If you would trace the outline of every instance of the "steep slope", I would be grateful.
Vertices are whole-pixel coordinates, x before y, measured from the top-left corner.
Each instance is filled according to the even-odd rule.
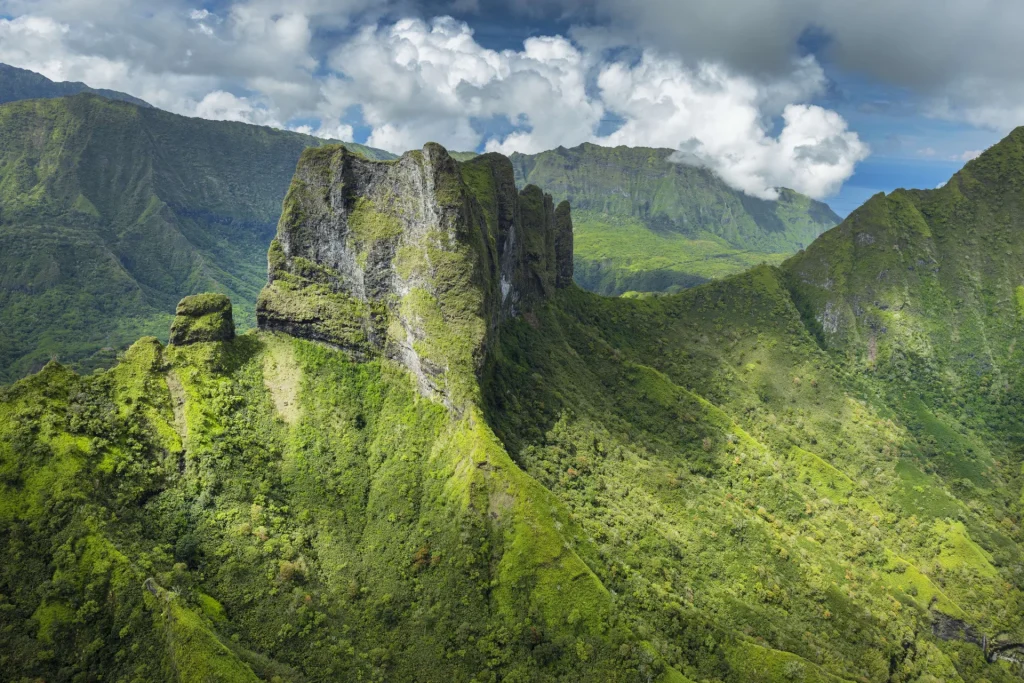
[[[313,137],[242,124],[191,119],[89,95],[68,98],[17,102],[0,107],[0,288],[0,382],[12,381],[55,357],[87,369],[112,362],[114,353],[144,334],[164,337],[174,303],[185,294],[206,290],[222,291],[234,297],[239,322],[246,327],[254,324],[254,302],[264,280],[266,249],[300,151],[323,141]],[[353,145],[362,154],[377,154],[375,150]]]
[[[619,599],[617,605],[670,663],[695,679],[927,681],[1016,680],[1006,667],[986,664],[982,648],[955,637],[947,642],[932,635],[946,623],[969,624],[977,637],[1021,642],[1022,576],[1019,453],[1005,433],[978,420],[965,425],[941,415],[931,421],[973,447],[977,464],[969,482],[956,469],[958,455],[935,452],[885,383],[859,376],[819,348],[790,298],[783,272],[762,266],[746,274],[670,297],[603,300],[571,290],[537,313],[534,322],[515,321],[502,336],[501,359],[488,383],[488,418],[518,464],[564,502],[598,548],[600,563],[590,568]]]
[[[1019,447],[1024,431],[1020,416],[1022,401],[1020,336],[1024,333],[1024,230],[1024,129],[1019,129],[968,165],[939,190],[898,192],[874,197],[844,222],[785,265],[796,302],[824,348],[844,359],[850,367],[884,380],[894,393],[906,394],[905,412],[929,440],[930,451],[956,457],[950,466],[984,495],[984,473],[992,464],[988,454],[955,432],[982,422],[1000,429]],[[936,420],[955,426],[952,432],[935,424]]]
[[[826,205],[785,189],[777,203],[756,199],[728,187],[710,171],[669,161],[673,150],[623,147],[609,148],[586,144],[571,149],[561,148],[536,155],[512,154],[518,183],[534,183],[559,200],[568,200],[574,209],[576,231],[576,280],[583,288],[603,294],[619,294],[625,291],[668,291],[739,272],[761,262],[778,263],[841,220]]]
[[[65,97],[82,93],[91,93],[109,99],[123,101],[145,107],[152,106],[144,101],[125,93],[104,89],[94,89],[81,82],[55,82],[38,73],[4,64],[0,64],[0,104],[22,100]]]
[[[926,393],[902,397],[900,379],[866,371],[843,346],[821,348],[809,297],[795,304],[792,271],[766,266],[672,296],[605,299],[572,286],[569,210],[532,186],[516,191],[511,163],[493,154],[458,163],[435,144],[394,161],[372,162],[336,146],[304,151],[270,250],[268,283],[258,302],[260,329],[231,339],[227,303],[215,295],[185,299],[174,324],[183,346],[140,340],[113,370],[81,378],[54,363],[0,395],[0,667],[17,677],[169,680],[606,681],[989,681],[1020,680],[1009,661],[1024,640],[1020,452],[1012,430],[981,416],[958,422]],[[917,406],[948,444],[970,444],[971,473],[957,474],[961,454],[935,449],[905,406]],[[984,392],[967,397],[977,411],[999,396]]]
[[[885,371],[901,366],[912,374],[953,370],[954,391],[1004,385],[1008,373],[1014,375],[1019,364],[1014,352],[1021,328],[1024,278],[1020,267],[1024,249],[1024,194],[1024,129],[1018,129],[965,167],[940,189],[927,191],[899,191],[873,197],[844,223],[785,265],[825,347],[844,353],[856,364]]]

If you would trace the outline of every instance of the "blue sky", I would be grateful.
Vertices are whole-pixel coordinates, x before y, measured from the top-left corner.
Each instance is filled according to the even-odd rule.
[[[818,100],[821,105],[836,109],[871,148],[871,155],[859,163],[852,177],[846,181],[837,195],[824,199],[839,215],[845,216],[872,195],[900,188],[931,189],[945,182],[964,165],[968,158],[999,141],[1005,132],[926,116],[922,111],[927,106],[918,95],[909,90],[845,74],[826,62],[825,68],[835,92]]]
[[[1016,67],[1024,57],[1018,27],[1024,26],[1024,3],[1007,0],[722,0],[713,4],[700,0],[288,0],[0,0],[0,61],[41,72],[51,78],[123,90],[176,113],[269,125],[370,144],[399,152],[434,140],[454,149],[534,152],[584,142],[668,147],[679,151],[675,158],[711,168],[730,185],[753,196],[773,198],[775,187],[786,186],[822,199],[844,216],[874,193],[902,187],[933,188],[1024,119],[1024,79]]]

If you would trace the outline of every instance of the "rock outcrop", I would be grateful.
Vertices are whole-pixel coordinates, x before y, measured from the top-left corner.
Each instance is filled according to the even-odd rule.
[[[485,154],[463,163],[456,162],[441,145],[429,144],[394,161],[374,162],[338,147],[309,149],[301,157],[269,255],[269,281],[256,304],[259,327],[331,344],[364,359],[380,353],[404,363],[418,379],[422,391],[457,406],[478,392],[476,377],[484,361],[490,339],[504,320],[515,316],[572,282],[572,225],[568,203],[554,207],[551,197],[532,185],[517,193],[511,161],[498,154]]]
[[[229,341],[235,337],[235,331],[232,313],[232,304],[229,298],[223,294],[205,293],[183,298],[176,307],[176,315],[170,330],[169,344],[183,346],[199,342]]]

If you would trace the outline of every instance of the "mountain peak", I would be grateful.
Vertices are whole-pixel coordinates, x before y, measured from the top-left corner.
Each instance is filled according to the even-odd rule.
[[[458,406],[477,393],[476,374],[481,370],[489,338],[501,322],[522,312],[572,280],[572,228],[568,205],[555,207],[551,198],[532,185],[517,193],[510,161],[499,154],[485,154],[459,164],[439,145],[431,143],[394,161],[371,161],[339,147],[311,148],[302,154],[269,255],[269,281],[256,305],[259,327],[328,343],[362,358],[379,353],[400,361],[416,375],[422,392]]]

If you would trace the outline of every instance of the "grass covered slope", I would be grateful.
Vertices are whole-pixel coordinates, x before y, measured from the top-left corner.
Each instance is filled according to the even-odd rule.
[[[420,396],[408,372],[387,359],[354,364],[341,353],[283,336],[249,334],[228,342],[162,348],[154,339],[139,341],[115,370],[82,379],[53,364],[5,393],[0,419],[3,490],[2,668],[16,677],[99,676],[112,680],[482,680],[500,674],[504,680],[554,680],[558,676],[630,681],[655,669],[654,659],[610,616],[611,598],[575,552],[576,528],[557,500],[516,468],[478,415],[455,418],[438,404]],[[280,413],[276,406],[290,403],[298,410]]]
[[[0,106],[0,320],[0,382],[13,381],[55,357],[87,369],[112,362],[114,353],[144,334],[165,337],[174,305],[183,295],[212,289],[233,296],[237,320],[245,327],[254,324],[254,301],[265,279],[266,247],[273,234],[282,201],[302,149],[324,142],[314,137],[242,124],[193,119],[88,95],[67,98],[16,102]]]
[[[576,230],[576,279],[583,288],[610,296],[628,291],[672,291],[739,272],[762,262],[777,264],[841,220],[826,205],[785,189],[777,203],[753,198],[728,187],[710,171],[669,161],[673,150],[623,147],[609,148],[586,144],[570,149],[561,148],[536,155],[512,154],[518,184],[534,183],[558,200],[568,200],[573,207]]]
[[[931,622],[941,612],[991,635],[1021,636],[1018,521],[995,506],[1012,507],[1017,490],[992,475],[988,501],[966,496],[883,401],[823,353],[802,325],[778,271],[765,268],[669,299],[609,301],[573,288],[504,327],[485,385],[485,409],[456,414],[423,396],[409,370],[383,357],[354,363],[344,353],[275,333],[249,333],[232,341],[163,348],[153,339],[139,341],[116,369],[82,379],[54,364],[5,392],[0,403],[3,668],[20,676],[51,678],[58,671],[168,680],[483,680],[931,681],[1014,681],[1004,665],[985,663],[980,647],[932,637]],[[993,432],[971,430],[971,439],[995,444]]]
[[[81,378],[55,364],[15,386],[0,400],[4,566],[36,567],[35,576],[4,574],[3,666],[17,676],[202,680],[414,680],[427,681],[684,680],[617,616],[613,597],[590,570],[594,550],[557,498],[516,466],[483,417],[476,376],[502,312],[533,303],[572,282],[561,277],[553,226],[569,229],[568,216],[534,187],[517,194],[507,158],[486,155],[463,169],[438,146],[429,146],[395,162],[371,163],[336,147],[305,152],[278,234],[279,272],[266,289],[294,303],[316,293],[289,279],[331,277],[336,290],[383,305],[395,343],[409,338],[417,362],[371,335],[356,361],[340,350],[268,331],[212,342],[189,336],[165,350],[154,338],[138,342],[115,369]],[[175,328],[219,332],[228,315],[221,298],[203,295],[179,304]],[[375,224],[401,222],[401,234],[366,232],[367,207],[322,199],[355,185],[376,202]],[[376,250],[378,238],[399,240],[384,251],[402,256],[390,281]],[[64,560],[93,542],[121,561]],[[430,362],[444,373],[435,394],[417,371]],[[338,222],[315,241],[323,212],[334,213]],[[41,576],[52,576],[53,592],[34,590]],[[506,273],[515,293],[497,286]],[[342,270],[352,260],[364,270]],[[403,191],[387,200],[386,187]],[[293,309],[275,306],[278,317]]]

